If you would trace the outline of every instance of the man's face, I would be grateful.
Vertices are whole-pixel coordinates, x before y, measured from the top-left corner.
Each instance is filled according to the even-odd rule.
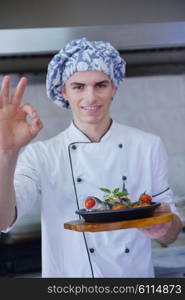
[[[66,82],[65,85],[62,89],[62,94],[65,99],[69,102],[73,115],[75,121],[78,126],[83,123],[88,124],[96,124],[100,123],[105,122],[109,119],[109,110],[112,99],[115,93],[116,89],[111,80],[105,73],[98,71],[83,71],[74,73]]]

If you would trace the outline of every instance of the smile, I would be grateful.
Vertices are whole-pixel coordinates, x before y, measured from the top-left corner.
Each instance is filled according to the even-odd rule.
[[[93,110],[91,111],[96,110],[100,108],[100,106],[84,106],[86,107],[81,107],[85,110]]]

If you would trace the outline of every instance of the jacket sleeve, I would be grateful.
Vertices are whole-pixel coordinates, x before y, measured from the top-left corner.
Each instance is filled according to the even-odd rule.
[[[165,148],[163,143],[159,137],[157,137],[157,141],[154,146],[152,150],[152,194],[154,201],[166,202],[170,204],[171,208],[172,211],[178,215],[179,215],[173,199],[174,196],[169,184],[168,171],[168,156]]]
[[[21,218],[29,212],[35,203],[35,202],[40,200],[41,194],[40,174],[39,169],[40,162],[38,162],[36,154],[32,145],[28,145],[25,149],[19,156],[15,172],[14,179],[14,185],[16,196],[16,201],[17,217],[15,221],[12,226],[3,231],[5,233],[11,230],[18,223]]]

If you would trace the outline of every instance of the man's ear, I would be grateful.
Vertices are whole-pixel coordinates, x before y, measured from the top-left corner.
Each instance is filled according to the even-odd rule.
[[[67,100],[66,91],[65,84],[62,88],[61,86],[61,91],[62,97],[66,100]]]
[[[112,92],[112,98],[114,96],[117,90],[116,86],[113,84],[112,85],[112,89],[113,87]]]

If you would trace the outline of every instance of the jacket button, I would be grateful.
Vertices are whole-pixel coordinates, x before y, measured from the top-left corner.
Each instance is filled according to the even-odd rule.
[[[89,249],[91,253],[94,253],[95,249],[94,251],[94,248],[91,248]]]
[[[121,144],[119,144],[118,147],[121,148],[124,146]]]
[[[74,150],[76,150],[77,146],[76,148],[76,145],[72,145],[71,149],[72,148]]]
[[[81,182],[83,180],[81,178],[77,178],[77,182]]]
[[[125,253],[129,253],[130,251],[127,247],[125,250]]]

